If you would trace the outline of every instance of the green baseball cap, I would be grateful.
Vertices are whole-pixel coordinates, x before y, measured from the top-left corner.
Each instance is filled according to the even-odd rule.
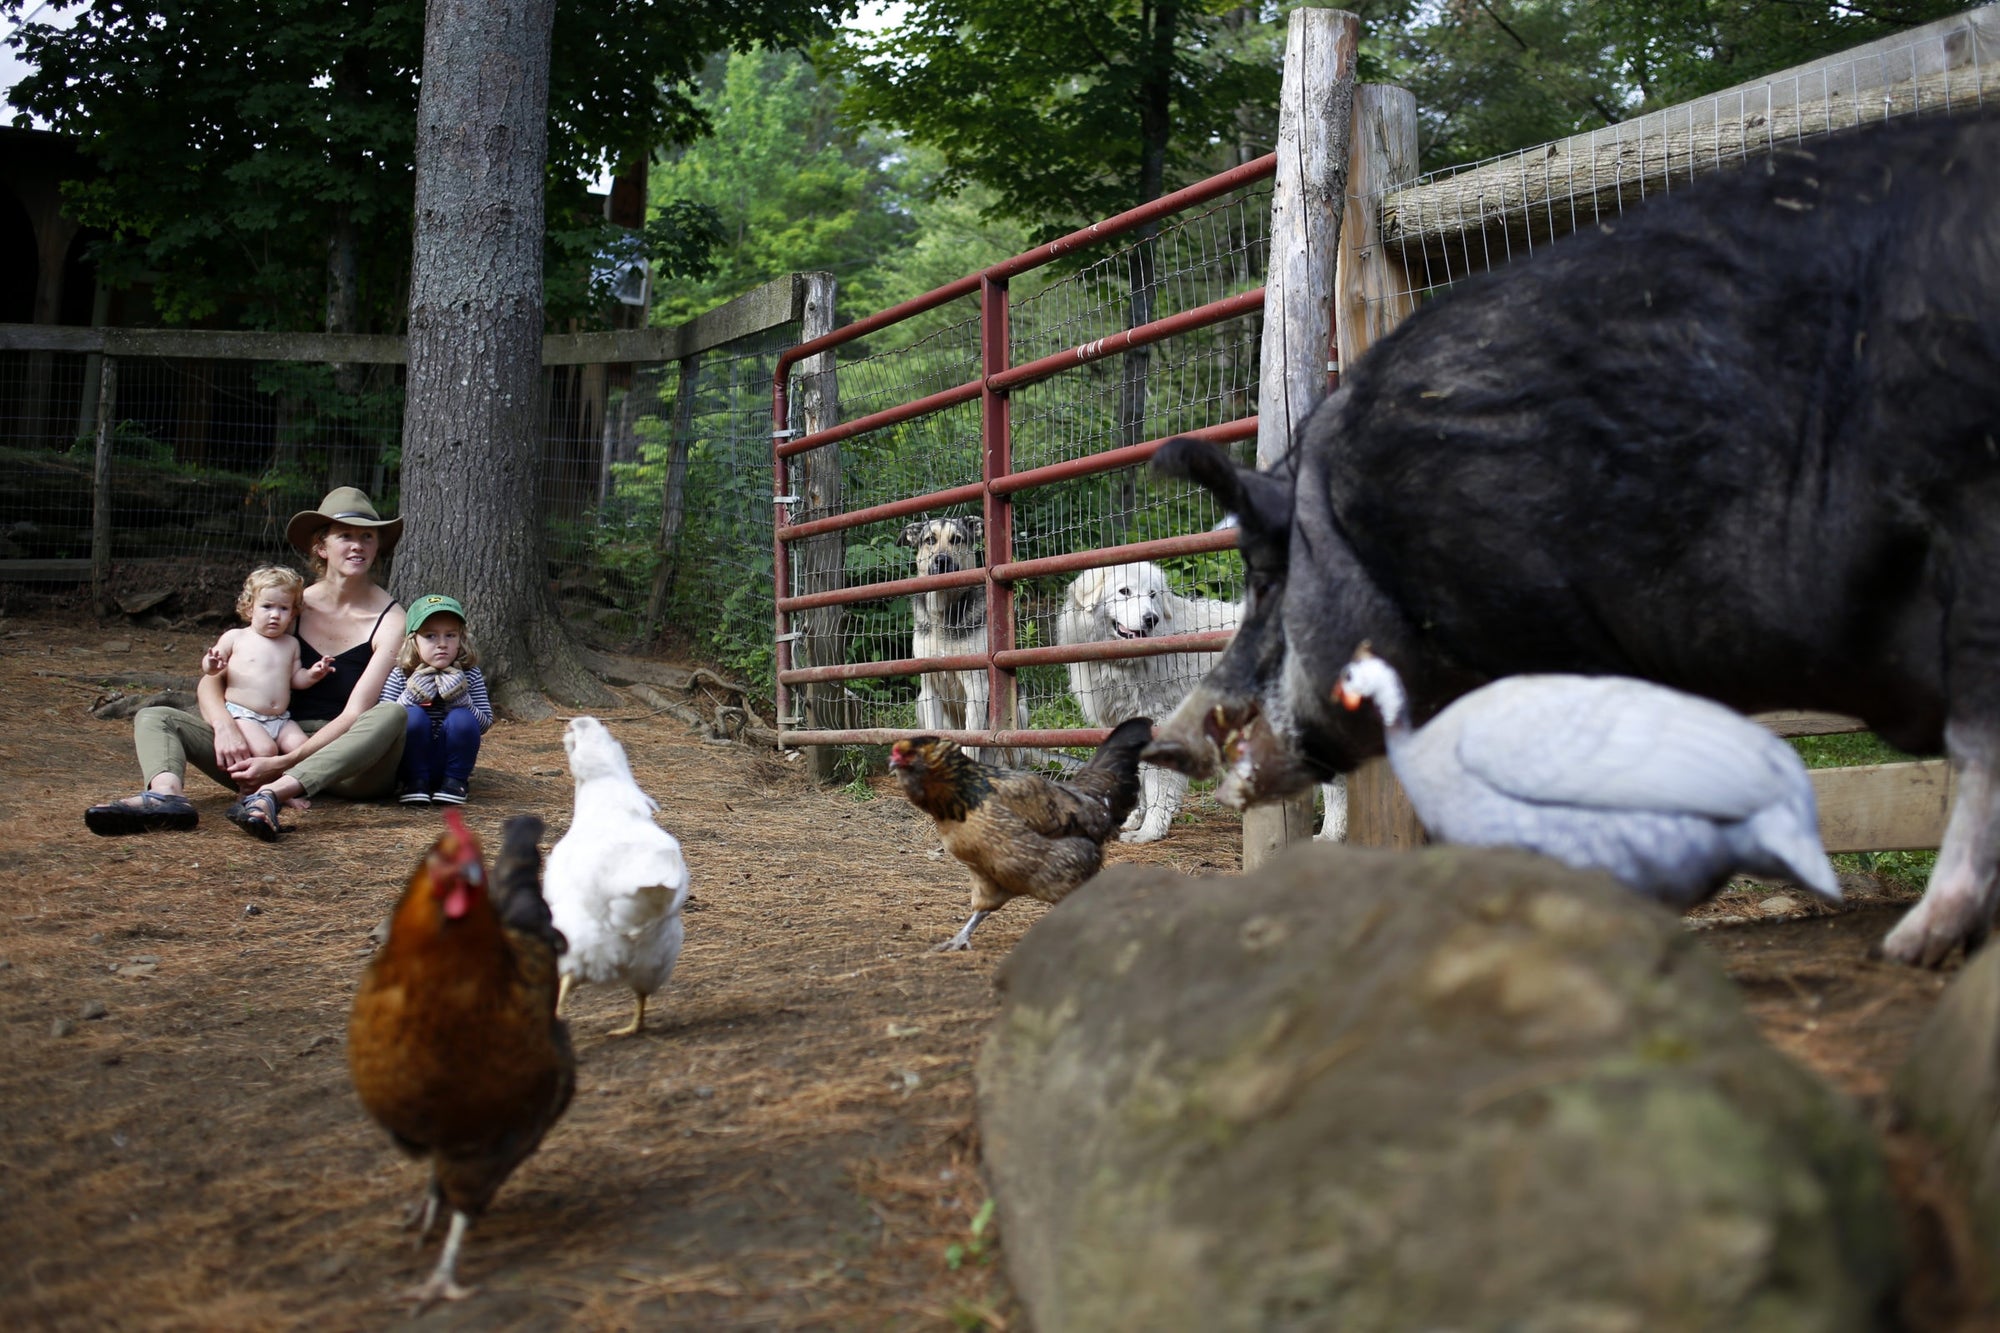
[[[415,634],[428,619],[437,613],[449,613],[464,622],[466,618],[462,604],[452,597],[440,594],[427,594],[416,599],[412,604],[406,619],[406,634]]]

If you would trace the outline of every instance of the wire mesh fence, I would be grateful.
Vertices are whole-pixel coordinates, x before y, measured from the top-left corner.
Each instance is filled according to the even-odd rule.
[[[1407,280],[1403,290],[1383,299],[1400,303],[1434,294],[1467,277],[1498,266],[1712,172],[1741,164],[1784,145],[1905,114],[1963,114],[2000,98],[2000,6],[1989,6],[1726,91],[1571,138],[1432,173],[1385,191],[1380,197],[1381,243],[1400,257]]]
[[[986,729],[984,667],[912,672],[912,660],[980,654],[1003,643],[1029,650],[1058,645],[1070,590],[1083,576],[1074,557],[1209,532],[1224,518],[1206,491],[1150,479],[1140,456],[1106,469],[1093,460],[1182,432],[1239,423],[1256,412],[1262,320],[1259,296],[1269,247],[1269,171],[1102,245],[1008,268],[1004,312],[981,309],[982,287],[973,280],[834,349],[840,437],[793,459],[816,483],[791,482],[789,599],[809,601],[789,620],[806,705],[786,723],[796,741],[878,739],[888,731]],[[1211,551],[1145,561],[1144,573],[1183,615],[1173,621],[1133,605],[1128,624],[1072,618],[1069,631],[1114,640],[1229,629],[1240,594],[1240,564],[1220,537]],[[985,525],[994,368],[982,333],[1005,326],[1003,367],[1062,360],[1061,374],[1030,373],[1006,391],[1002,472],[1009,473],[1005,562],[1060,562],[1064,569],[1012,574],[1012,636],[988,634],[985,576],[975,573],[996,551]],[[994,726],[1039,731],[1102,727],[1112,722],[1084,675],[1060,664],[1019,666],[1017,713]],[[1212,654],[1166,654],[1131,672],[1152,679],[1156,695],[1178,699],[1212,663]],[[789,431],[802,436],[815,429],[802,405],[817,372],[799,366],[788,379]],[[1173,335],[1106,353],[1111,340],[1177,320]],[[958,583],[912,593],[907,580],[941,575]]]
[[[227,607],[248,568],[273,561],[304,565],[283,539],[286,521],[337,485],[359,485],[389,513],[398,511],[403,399],[401,364],[282,359],[269,353],[285,339],[262,335],[263,356],[233,356],[228,335],[197,335],[215,355],[135,355],[129,347],[175,338],[154,332],[87,331],[126,346],[116,356],[20,344],[76,342],[85,331],[11,326],[0,362],[0,587],[88,581],[94,553],[109,557],[109,591],[126,605],[141,604],[162,588],[187,593],[180,609]],[[544,374],[545,430],[541,494],[549,575],[564,613],[596,643],[622,648],[669,631],[725,664],[768,681],[770,669],[771,543],[769,396],[776,355],[799,338],[796,313],[670,361],[547,366]]]

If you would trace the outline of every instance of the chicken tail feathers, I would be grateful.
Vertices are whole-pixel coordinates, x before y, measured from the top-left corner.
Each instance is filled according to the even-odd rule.
[[[538,843],[545,829],[544,821],[533,815],[515,815],[504,822],[502,847],[496,858],[488,894],[503,925],[546,942],[559,955],[567,950],[567,940],[555,925],[541,888],[542,858]]]
[[[1137,772],[1140,753],[1152,739],[1153,723],[1150,718],[1133,718],[1120,723],[1100,745],[1080,772],[1098,771],[1120,776],[1129,776]]]
[[[1838,878],[1817,835],[1816,813],[1808,802],[1802,810],[1790,805],[1773,806],[1753,817],[1749,826],[1762,849],[1777,860],[1793,878],[1824,901],[1835,905],[1842,901]]]
[[[1152,740],[1153,722],[1148,718],[1133,718],[1119,723],[1070,782],[1079,788],[1101,792],[1107,800],[1113,827],[1121,823],[1137,804],[1140,788],[1138,773],[1140,753]]]

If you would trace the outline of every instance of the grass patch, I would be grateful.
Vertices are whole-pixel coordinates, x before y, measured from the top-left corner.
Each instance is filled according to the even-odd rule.
[[[1869,731],[1856,733],[1789,738],[1809,770],[1907,762],[1927,757],[1900,751]],[[1915,895],[1923,891],[1936,860],[1935,851],[1888,851],[1832,854],[1831,859],[1837,872],[1867,874],[1889,887]]]

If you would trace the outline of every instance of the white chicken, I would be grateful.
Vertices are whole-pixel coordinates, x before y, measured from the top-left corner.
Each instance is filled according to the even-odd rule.
[[[636,1008],[631,1024],[610,1035],[634,1036],[643,1030],[647,1000],[668,981],[685,940],[681,910],[689,891],[689,872],[677,840],[653,821],[658,805],[635,782],[624,749],[597,718],[582,715],[568,722],[563,739],[576,792],[571,826],[549,854],[544,875],[544,894],[557,926],[570,943],[562,958],[558,1013],[574,984],[624,983],[634,991]]]
[[[1382,716],[1390,763],[1427,830],[1444,843],[1525,847],[1577,867],[1605,869],[1635,891],[1678,910],[1703,902],[1736,871],[1792,878],[1829,903],[1841,899],[1837,879],[1819,841],[1813,785],[1798,754],[1774,734],[1720,704],[1632,678],[1529,674],[1495,681],[1460,698],[1413,732],[1398,674],[1364,644],[1341,674],[1334,696],[1350,710],[1372,700]]]

